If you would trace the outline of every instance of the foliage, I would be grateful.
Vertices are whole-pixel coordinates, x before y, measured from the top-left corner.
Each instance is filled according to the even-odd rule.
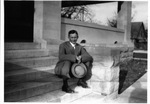
[[[81,5],[83,6],[78,6],[66,7],[61,9],[61,15],[62,17],[76,20],[84,21],[88,21],[92,22],[92,17],[95,15],[91,12],[93,11],[89,11],[91,10],[87,7],[89,6]]]
[[[142,76],[146,73],[145,69],[147,69],[147,61],[137,60],[131,60],[129,61],[128,61],[121,63],[120,68],[119,84],[119,94],[123,92],[125,90],[130,86]]]
[[[90,23],[101,24],[102,24],[102,22],[98,20],[94,19],[95,14],[93,12],[88,5],[83,5],[81,6],[75,6],[69,7],[65,7],[61,9],[61,17],[65,18],[69,18],[70,19],[82,21]]]
[[[114,12],[114,17],[111,19],[107,19],[107,22],[108,26],[114,27],[117,28],[117,14],[118,16],[117,12]]]
[[[109,26],[117,28],[117,20],[115,19],[109,20],[108,18],[108,24]]]

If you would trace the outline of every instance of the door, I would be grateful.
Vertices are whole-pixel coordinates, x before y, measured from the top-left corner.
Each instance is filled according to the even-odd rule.
[[[5,1],[4,4],[4,34],[5,42],[33,42],[33,29],[34,13],[34,1]]]

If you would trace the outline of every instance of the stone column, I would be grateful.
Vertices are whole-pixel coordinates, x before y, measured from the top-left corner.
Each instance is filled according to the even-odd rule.
[[[43,9],[43,37],[47,42],[52,40],[52,39],[56,40],[60,40],[61,28],[61,1],[43,1],[43,6],[44,4]]]
[[[128,46],[133,46],[133,42],[132,44],[130,37],[131,39],[131,10],[132,2],[130,1],[122,1],[124,2],[120,1],[122,2],[118,2],[118,13],[117,24],[117,28],[122,29],[126,30],[125,31],[124,38],[124,43],[130,45]]]
[[[47,43],[43,38],[43,1],[34,1],[34,9],[35,7],[34,16],[34,42],[39,43],[41,43],[41,48],[46,48],[47,44]]]

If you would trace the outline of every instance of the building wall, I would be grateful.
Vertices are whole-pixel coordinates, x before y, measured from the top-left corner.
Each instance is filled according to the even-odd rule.
[[[110,27],[103,26],[89,23],[87,23],[79,21],[73,20],[62,18],[61,23],[61,39],[64,40],[68,40],[68,31],[72,29],[73,29],[77,30],[79,35],[79,39],[78,42],[79,42],[84,39],[88,42],[86,43],[99,44],[114,44],[115,41],[122,42],[123,42],[124,38],[124,31],[122,29],[118,29]]]

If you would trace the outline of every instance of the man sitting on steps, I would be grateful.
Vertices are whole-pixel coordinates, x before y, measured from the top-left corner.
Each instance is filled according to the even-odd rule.
[[[68,93],[74,93],[75,91],[70,88],[68,84],[68,79],[72,78],[73,76],[71,72],[72,65],[75,63],[83,63],[85,66],[87,70],[87,72],[85,76],[81,78],[79,78],[79,80],[77,84],[78,86],[82,86],[84,88],[88,88],[88,86],[86,82],[88,80],[91,78],[92,74],[91,70],[92,68],[93,59],[85,49],[85,48],[80,45],[81,44],[76,43],[78,39],[79,35],[78,37],[78,32],[75,30],[70,30],[68,33],[68,37],[69,41],[63,42],[65,43],[60,44],[59,49],[59,60],[56,65],[55,70],[55,74],[61,77],[62,79],[63,77],[63,82],[62,91],[64,91]]]

